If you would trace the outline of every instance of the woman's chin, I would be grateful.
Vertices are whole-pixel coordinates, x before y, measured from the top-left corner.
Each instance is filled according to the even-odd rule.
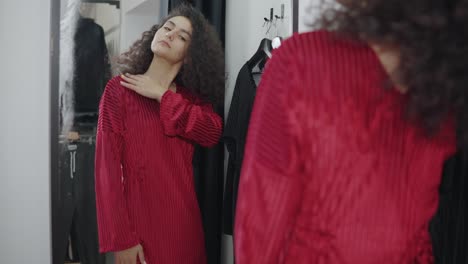
[[[166,53],[159,48],[154,48],[156,49],[152,49],[154,55],[161,57],[165,57],[166,55]]]

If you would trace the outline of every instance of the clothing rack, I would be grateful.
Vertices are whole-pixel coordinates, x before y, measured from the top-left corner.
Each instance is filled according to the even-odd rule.
[[[120,9],[120,0],[82,0],[82,2],[89,3],[106,3],[111,5],[115,5],[116,7],[116,8]]]
[[[84,134],[79,134],[79,138],[77,139],[69,139],[67,135],[59,135],[59,143],[63,144],[64,143],[87,143],[91,145],[96,143],[96,134],[88,133],[82,133]]]
[[[98,113],[96,112],[77,112],[73,115],[76,117],[97,117],[98,115]]]

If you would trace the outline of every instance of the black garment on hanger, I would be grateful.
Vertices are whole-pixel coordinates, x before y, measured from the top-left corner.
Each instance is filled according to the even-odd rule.
[[[74,37],[75,43],[74,53],[75,65],[73,80],[74,100],[75,112],[79,113],[84,112],[98,112],[99,101],[106,84],[111,77],[111,70],[103,28],[92,19],[80,17],[77,23],[77,29]]]
[[[105,255],[99,253],[97,229],[97,222],[94,183],[94,171],[95,141],[71,143],[64,141],[60,145],[58,190],[52,198],[54,207],[52,211],[53,222],[57,223],[56,230],[53,234],[54,247],[53,254],[53,264],[64,264],[69,247],[68,243],[70,236],[73,250],[74,261],[78,260],[83,264],[105,264],[106,260]]]
[[[430,224],[430,231],[436,263],[445,264],[468,264],[468,151],[460,151],[445,163],[440,190],[440,195],[439,206],[436,214]]]
[[[224,200],[223,215],[223,230],[225,234],[233,235],[233,231],[238,188],[244,152],[250,117],[254,102],[257,86],[253,78],[251,69],[247,63],[241,69],[237,78],[228,116],[223,136],[223,140],[229,153]]]
[[[249,60],[248,60],[247,64],[251,70],[253,70],[257,64],[262,71],[264,69],[263,68],[266,63],[266,62],[272,55],[271,53],[273,49],[272,46],[272,41],[269,39],[265,38],[263,39],[262,39],[259,46],[257,50]]]
[[[223,136],[223,140],[229,153],[224,200],[223,213],[223,233],[233,235],[235,214],[238,189],[246,140],[250,118],[253,107],[257,85],[253,71],[258,65],[261,71],[263,66],[271,55],[272,48],[270,39],[263,38],[257,50],[241,69],[238,74],[235,87]]]

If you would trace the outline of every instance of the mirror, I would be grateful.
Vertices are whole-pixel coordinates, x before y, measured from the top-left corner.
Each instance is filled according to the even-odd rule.
[[[58,165],[53,178],[52,213],[53,264],[70,263],[94,263],[99,264],[112,263],[112,257],[99,253],[94,178],[94,163],[99,101],[106,84],[115,73],[115,62],[119,53],[121,20],[120,15],[120,1],[96,1],[64,0],[53,3],[60,6],[59,74],[58,101],[54,106],[58,108],[58,120],[56,129],[58,136],[55,156]]]
[[[131,0],[54,0],[53,4],[60,11],[53,23],[59,24],[59,53],[52,67],[57,70],[56,89],[52,91],[52,114],[52,132],[53,138],[51,183],[53,264],[72,263],[113,263],[127,254],[138,254],[136,263],[143,263],[143,252],[147,263],[185,263],[219,263],[221,230],[223,147],[220,141],[222,130],[222,111],[225,79],[223,50],[219,35],[224,29],[224,4],[213,1],[213,7],[194,3],[179,5],[185,1]],[[159,96],[144,93],[127,85],[135,85],[135,76],[152,81],[151,87],[161,88]],[[218,15],[210,21],[223,21],[213,28],[203,15],[207,13]],[[134,75],[130,81],[123,73]],[[172,16],[166,16],[169,8]]]

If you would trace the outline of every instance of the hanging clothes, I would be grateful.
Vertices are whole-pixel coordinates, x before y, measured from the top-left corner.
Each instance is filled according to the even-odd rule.
[[[445,165],[440,188],[439,208],[430,225],[430,229],[436,263],[451,264],[468,264],[468,169],[468,154],[466,150],[461,150],[448,160]]]
[[[111,70],[103,28],[92,19],[88,18],[80,17],[77,23],[77,27],[74,39],[75,43],[74,57],[75,61],[75,69],[73,79],[74,101],[75,112],[80,113],[97,113],[100,98],[106,84],[111,77]]]
[[[65,263],[68,247],[68,241],[70,241],[73,252],[71,260],[88,264],[104,264],[106,260],[105,255],[99,253],[97,229],[96,207],[94,185],[94,163],[95,141],[89,135],[89,141],[71,142],[64,140],[60,141],[59,171],[59,184],[57,190],[53,194],[52,198],[54,207],[52,211],[53,215],[53,222],[57,228],[53,234],[54,249],[53,254],[53,263]]]
[[[53,196],[54,202],[53,221],[58,229],[53,233],[54,241],[53,263],[64,263],[69,246],[68,240],[73,251],[72,260],[78,260],[82,263],[97,264],[105,264],[105,255],[99,253],[97,230],[97,224],[94,176],[94,164],[95,142],[91,141],[87,143],[62,141],[60,145],[58,192]],[[76,26],[76,31],[74,37],[74,69],[72,83],[74,103],[74,117],[72,130],[81,134],[94,134],[97,123],[98,104],[105,86],[111,75],[111,70],[103,28],[90,18],[79,17]],[[64,122],[62,116],[60,122]]]
[[[252,69],[247,62],[241,69],[238,74],[229,110],[229,112],[222,140],[225,144],[229,155],[224,199],[223,214],[223,232],[232,236],[233,233],[238,187],[244,152],[244,148],[251,114],[254,102],[257,85],[252,74]]]
[[[266,63],[271,56],[272,47],[270,39],[265,38],[260,41],[258,49],[239,71],[230,106],[228,118],[223,136],[223,140],[225,144],[229,154],[225,191],[223,213],[223,230],[225,234],[233,235],[233,231],[238,190],[240,176],[244,154],[244,148],[252,110],[255,98],[256,90],[261,78],[262,71]]]

